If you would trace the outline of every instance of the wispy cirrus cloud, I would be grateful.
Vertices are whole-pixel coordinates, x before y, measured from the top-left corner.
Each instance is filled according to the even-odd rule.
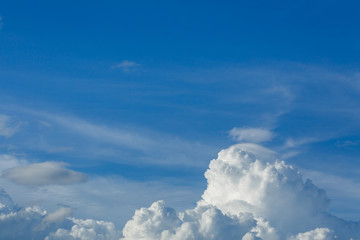
[[[6,137],[7,138],[11,137],[17,132],[18,132],[23,123],[21,122],[14,121],[11,117],[3,114],[0,114],[0,136]]]
[[[37,131],[36,137],[27,135],[22,138],[32,137],[32,141],[15,141],[18,145],[26,148],[31,151],[43,151],[47,153],[58,153],[67,154],[71,152],[71,157],[76,156],[82,158],[92,159],[95,161],[115,161],[119,163],[129,163],[136,164],[141,163],[173,166],[175,165],[205,167],[208,160],[219,149],[210,146],[201,142],[184,139],[160,132],[155,131],[139,126],[117,124],[116,126],[94,123],[78,117],[59,113],[52,113],[27,109],[18,108],[17,113],[30,120],[27,129],[30,132]],[[39,121],[46,122],[48,127],[39,127]]]

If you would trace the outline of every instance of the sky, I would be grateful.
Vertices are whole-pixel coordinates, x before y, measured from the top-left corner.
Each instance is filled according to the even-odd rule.
[[[77,219],[95,219],[113,222],[120,230],[134,214],[135,210],[161,200],[179,212],[195,207],[209,183],[204,176],[212,159],[218,158],[218,152],[235,144],[248,142],[260,145],[277,153],[279,159],[299,169],[304,179],[310,178],[317,187],[325,189],[330,202],[328,212],[346,220],[358,221],[360,214],[360,125],[360,38],[358,1],[221,1],[101,1],[14,1],[1,1],[0,13],[0,185],[19,206],[38,206],[63,217],[72,216]]]

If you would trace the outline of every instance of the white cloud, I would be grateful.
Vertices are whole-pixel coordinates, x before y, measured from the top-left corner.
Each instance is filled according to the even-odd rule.
[[[140,64],[139,64],[133,61],[125,60],[121,62],[114,65],[113,64],[113,68],[120,68],[124,70],[125,71],[127,71],[131,69],[142,65]]]
[[[17,149],[28,150],[33,152],[48,153],[57,153],[61,152],[63,157],[88,159],[90,161],[100,161],[104,160],[119,163],[141,163],[163,165],[172,165],[193,166],[205,168],[209,158],[213,156],[220,148],[215,146],[211,146],[202,142],[198,141],[183,139],[176,136],[159,132],[140,126],[119,123],[115,125],[100,124],[76,117],[67,115],[34,110],[12,105],[6,107],[12,109],[18,116],[28,120],[25,122],[28,126],[21,138],[14,138],[12,143]]]
[[[317,229],[303,233],[299,233],[297,236],[289,238],[291,239],[289,240],[333,240],[334,238],[334,236],[332,232],[327,228],[317,228]]]
[[[245,144],[238,144],[220,152],[217,159],[212,160],[205,176],[208,181],[208,186],[195,209],[176,214],[171,209],[164,207],[162,202],[155,203],[148,209],[142,209],[136,212],[132,220],[128,222],[124,229],[124,240],[149,239],[175,240],[186,239],[241,239],[245,240],[256,239],[273,240],[292,239],[305,240],[309,239],[326,240],[336,238],[341,239],[360,238],[360,224],[355,222],[348,222],[333,216],[327,212],[329,201],[324,191],[318,188],[308,180],[304,182],[298,170],[282,161],[277,160],[274,155],[264,159],[260,157],[265,152],[263,147]],[[210,211],[214,213],[203,214]],[[259,155],[257,150],[261,150]]]
[[[192,207],[196,201],[201,195],[203,186],[203,182],[184,186],[176,181],[136,181],[122,178],[118,176],[113,176],[102,177],[92,175],[87,181],[81,184],[63,185],[52,185],[40,186],[35,188],[22,185],[16,184],[4,178],[0,178],[0,186],[3,186],[12,197],[16,203],[25,206],[35,204],[50,211],[54,211],[60,206],[71,207],[74,211],[74,217],[85,219],[90,218],[111,221],[118,226],[123,226],[133,214],[134,209],[147,205],[159,199],[164,199],[169,204],[179,210],[184,210]]]
[[[0,136],[3,136],[8,138],[14,135],[20,128],[23,123],[13,121],[10,116],[0,114]],[[0,28],[1,26],[1,16],[0,18]]]
[[[65,168],[66,164],[62,162],[44,162],[40,163],[29,164],[24,166],[20,166],[8,169],[3,172],[1,176],[14,182],[18,184],[29,186],[56,185],[62,185],[78,183],[84,182],[87,178],[85,174],[81,173],[71,170]]]
[[[0,173],[5,170],[16,167],[23,165],[28,164],[27,160],[19,158],[16,157],[8,154],[0,154]]]
[[[359,180],[353,179],[349,177],[344,177],[328,173],[316,171],[311,171],[303,169],[302,172],[305,176],[313,180],[315,184],[327,190],[328,195],[332,199],[330,211],[340,217],[353,220],[355,221],[359,220],[359,215],[355,213],[358,212],[360,208],[359,204],[360,200],[360,184]]]
[[[258,223],[251,214],[241,214],[238,216],[229,216],[222,214],[220,210],[210,205],[203,205],[199,204],[195,209],[185,211],[179,215],[171,208],[166,207],[163,201],[154,202],[149,208],[143,208],[136,211],[133,219],[128,222],[124,228],[123,233],[124,237],[123,240],[134,240],[138,239],[157,240],[185,240],[196,239],[207,240],[214,239],[218,240],[241,239],[246,233],[250,232],[256,235],[261,233],[255,229]],[[269,235],[270,229],[266,227],[266,232],[262,236]],[[259,225],[263,225],[262,221]]]
[[[103,157],[116,157],[128,155],[126,158],[123,157],[122,161],[131,159],[131,163],[135,160],[149,163],[153,163],[167,165],[187,165],[206,166],[208,158],[217,152],[214,148],[198,142],[190,142],[171,136],[139,127],[124,126],[116,127],[111,127],[104,125],[95,124],[76,117],[51,114],[40,112],[34,112],[32,113],[46,119],[55,128],[68,130],[60,132],[71,132],[72,135],[60,136],[69,140],[70,143],[75,137],[85,137],[86,145],[79,154],[89,154],[92,158],[95,154]],[[46,145],[46,151],[50,151],[54,149]],[[94,142],[97,142],[92,149],[88,147]],[[106,144],[103,149],[101,143]],[[72,154],[77,150],[73,148]],[[194,157],[199,161],[193,161]]]
[[[72,224],[71,229],[67,229],[61,228],[57,229],[56,231],[49,234],[44,240],[119,240],[120,234],[115,228],[114,224],[110,222],[101,221],[97,221],[90,219],[86,219],[86,220],[71,218]]]
[[[239,128],[235,127],[229,131],[230,136],[234,138],[236,140],[242,142],[249,142],[258,143],[263,142],[270,141],[274,136],[273,132],[269,131],[270,130],[259,128],[253,128],[247,127]]]
[[[38,239],[44,239],[48,240],[52,239],[81,240],[112,240],[119,239],[120,235],[116,230],[114,224],[109,222],[97,221],[90,219],[85,220],[73,218],[68,218],[72,213],[71,209],[67,208],[61,208],[54,212],[50,213],[36,206],[21,208],[4,205],[6,207],[0,208],[0,239],[21,239],[25,240]],[[0,202],[4,199],[12,199],[0,188]]]
[[[296,139],[290,138],[288,138],[285,143],[285,148],[295,148],[304,145],[312,143],[322,141],[327,139],[325,138],[321,138],[309,137],[305,138],[307,137],[303,138]]]
[[[65,128],[82,135],[88,137],[98,140],[118,145],[122,145],[129,148],[140,150],[146,150],[153,147],[157,143],[153,140],[136,133],[120,129],[112,128],[103,125],[99,125],[93,124],[78,118],[45,114],[45,116],[54,122]]]
[[[255,144],[238,144],[219,152],[217,159],[212,160],[205,174],[208,182],[208,186],[195,208],[178,213],[172,208],[166,206],[164,201],[156,201],[148,208],[142,208],[136,211],[133,217],[125,226],[121,237],[113,223],[93,220],[83,220],[68,217],[71,213],[70,209],[61,209],[50,214],[38,208],[33,207],[17,209],[12,207],[2,207],[3,212],[0,216],[0,230],[5,226],[4,231],[0,231],[0,236],[10,236],[11,231],[18,231],[14,233],[19,239],[44,238],[48,240],[65,239],[111,239],[134,240],[260,240],[319,240],[342,239],[360,239],[360,222],[346,221],[331,215],[328,211],[329,201],[324,190],[318,188],[309,180],[304,181],[298,170],[282,161],[277,160],[277,154],[270,150]],[[9,200],[3,192],[0,201],[5,206]],[[10,224],[16,224],[13,229]]]

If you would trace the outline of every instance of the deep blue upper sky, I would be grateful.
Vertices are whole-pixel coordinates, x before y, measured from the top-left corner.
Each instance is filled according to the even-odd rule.
[[[316,178],[314,171],[346,178],[354,184],[359,183],[360,105],[360,18],[358,1],[186,1],[1,1],[0,8],[1,23],[0,38],[0,103],[1,113],[11,117],[21,128],[14,136],[1,138],[2,152],[25,155],[30,161],[60,160],[70,163],[73,168],[92,174],[104,176],[113,174],[138,181],[146,181],[154,178],[160,181],[173,181],[181,185],[197,185],[204,187],[203,173],[209,161],[221,149],[235,143],[227,134],[233,127],[251,127],[264,128],[274,132],[276,138],[264,144],[282,153],[289,161]],[[353,219],[344,202],[359,200],[353,196],[341,198],[333,211]],[[344,194],[336,188],[328,190],[331,197],[340,199]],[[16,148],[3,147],[10,145]]]

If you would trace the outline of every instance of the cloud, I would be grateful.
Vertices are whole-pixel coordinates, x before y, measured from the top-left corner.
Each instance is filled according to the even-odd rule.
[[[29,186],[56,185],[64,185],[84,182],[87,178],[85,174],[81,173],[71,170],[65,168],[66,164],[62,162],[44,162],[40,163],[29,164],[24,166],[15,167],[4,171],[1,176],[18,184]]]
[[[3,188],[0,187],[0,213],[7,212],[8,212],[13,209],[15,205],[12,199],[6,192]]]
[[[66,139],[66,144],[70,144],[77,138],[76,148],[65,147],[51,147],[46,145],[43,141],[33,147],[35,148],[40,146],[47,152],[51,152],[58,150],[72,150],[71,155],[80,154],[88,158],[100,157],[102,158],[117,159],[116,161],[130,162],[139,161],[153,164],[170,165],[186,165],[206,167],[207,159],[217,152],[216,148],[204,144],[199,142],[188,141],[169,135],[160,133],[136,126],[121,126],[116,127],[96,124],[76,117],[52,114],[44,112],[38,112],[32,111],[33,115],[44,118],[52,125],[52,129],[60,131],[52,134],[52,136],[59,134],[57,138]],[[193,161],[194,158],[200,159],[197,161]],[[84,141],[84,145],[78,143]]]
[[[307,138],[302,138],[298,139],[288,138],[285,143],[285,148],[295,148],[304,145],[312,143],[322,141],[327,139],[325,138],[321,138],[309,137]]]
[[[331,215],[328,211],[329,201],[324,190],[318,188],[309,180],[303,181],[302,177],[298,170],[282,161],[277,160],[274,155],[264,158],[260,157],[265,152],[263,147],[255,147],[255,145],[239,144],[220,151],[217,159],[212,160],[205,174],[208,182],[208,186],[196,208],[177,214],[171,208],[165,207],[163,202],[156,202],[149,208],[143,208],[135,212],[133,219],[128,222],[123,230],[124,240],[149,239],[173,240],[188,239],[241,239],[245,240],[256,239],[272,240],[295,239],[301,240],[314,239],[325,240],[337,238],[341,239],[360,238],[360,224],[356,222],[346,221]]]
[[[19,239],[44,239],[48,240],[71,239],[108,239],[137,240],[265,240],[319,240],[342,239],[360,239],[360,222],[345,221],[328,213],[329,200],[325,191],[317,187],[309,180],[304,181],[302,176],[296,168],[277,159],[277,154],[267,148],[254,144],[237,144],[219,152],[218,157],[212,160],[205,174],[208,185],[202,196],[195,207],[178,213],[175,209],[167,206],[164,201],[156,201],[148,208],[143,207],[136,211],[132,219],[128,221],[124,227],[121,235],[113,223],[89,219],[85,220],[74,218],[70,218],[71,210],[67,208],[61,208],[50,214],[38,207],[28,207],[24,208],[12,207],[12,203],[4,191],[0,192],[1,211],[0,218],[0,237],[15,236]]]
[[[303,233],[299,233],[297,236],[289,238],[291,239],[289,240],[333,240],[334,238],[333,232],[326,228],[317,228],[317,229]]]
[[[0,208],[0,239],[22,239],[26,240],[37,239],[56,240],[54,239],[79,240],[115,240],[119,239],[120,235],[116,230],[114,224],[110,222],[101,221],[97,221],[90,219],[85,220],[68,217],[72,214],[72,210],[68,208],[61,208],[52,213],[49,213],[45,210],[35,206],[25,207],[15,207],[2,204]],[[3,204],[3,199],[11,199],[3,189],[0,189],[0,200]]]
[[[142,65],[140,64],[139,64],[133,61],[125,60],[121,62],[114,65],[113,66],[112,68],[120,68],[125,71],[127,71],[131,69]]]
[[[123,233],[124,237],[123,240],[145,239],[150,240],[165,240],[210,239],[224,240],[229,239],[239,239],[258,225],[255,219],[249,214],[243,214],[238,217],[229,216],[222,214],[220,210],[210,205],[199,205],[194,209],[186,211],[179,216],[174,209],[165,206],[163,201],[154,202],[149,208],[143,208],[136,211],[133,219],[128,222],[124,228]]]
[[[23,165],[28,164],[27,160],[23,159],[20,159],[14,156],[7,154],[1,154],[0,157],[0,172],[1,172],[8,169],[16,167]]]
[[[14,122],[9,116],[0,114],[0,136],[6,137],[8,138],[13,136],[20,128],[23,123],[19,122]],[[1,25],[1,17],[0,19],[0,27]]]
[[[43,219],[42,222],[42,229],[46,228],[46,227],[52,223],[61,223],[66,217],[70,217],[72,215],[72,211],[71,208],[62,207],[52,213],[47,214]]]
[[[328,194],[332,198],[337,198],[332,201],[331,207],[331,211],[338,216],[344,218],[354,220],[354,221],[359,220],[359,216],[357,213],[360,208],[359,204],[360,200],[360,182],[355,179],[351,179],[349,176],[343,177],[329,173],[322,172],[316,171],[310,171],[303,168],[302,172],[305,176],[313,180],[314,183],[319,186],[326,189]],[[356,174],[356,169],[354,169]]]
[[[187,183],[181,182],[173,178],[166,181],[158,180],[137,181],[123,178],[115,175],[105,176],[92,175],[87,181],[81,184],[63,185],[51,185],[32,187],[16,184],[5,178],[0,178],[0,186],[4,187],[9,193],[17,204],[25,206],[35,204],[49,211],[54,211],[60,206],[74,208],[74,217],[85,219],[90,218],[111,221],[118,226],[122,226],[130,219],[133,214],[134,209],[147,205],[159,199],[163,199],[169,204],[179,210],[184,210],[193,207],[194,203],[201,195],[204,185],[203,181]]]
[[[270,131],[266,129],[258,128],[253,128],[247,127],[239,128],[235,127],[229,131],[230,136],[234,139],[241,142],[250,142],[257,143],[269,141],[274,137],[274,134]]]
[[[85,220],[72,218],[71,220],[73,225],[70,229],[59,228],[54,232],[50,233],[44,240],[118,240],[120,235],[120,234],[115,228],[114,224],[110,222],[100,221],[96,221],[92,219],[87,219]]]
[[[154,140],[148,138],[143,136],[143,135],[132,132],[126,130],[118,129],[111,128],[103,125],[99,125],[93,124],[78,118],[72,117],[60,116],[48,114],[45,114],[45,116],[60,126],[70,130],[84,136],[94,139],[118,145],[122,145],[129,148],[140,150],[145,150],[152,147],[156,144]]]

